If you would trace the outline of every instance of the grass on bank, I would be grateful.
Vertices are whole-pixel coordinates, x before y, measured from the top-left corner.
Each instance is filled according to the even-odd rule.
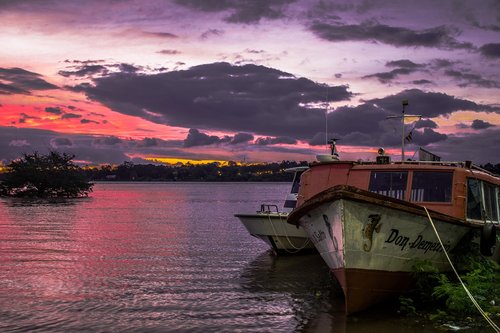
[[[429,262],[425,261],[414,264],[414,276],[416,280],[416,288],[399,299],[400,313],[425,317],[435,322],[453,322],[462,326],[487,326],[488,324],[469,298],[460,282],[452,272],[446,273],[441,272]],[[470,245],[468,250],[463,249],[454,255],[455,265],[463,282],[479,305],[496,324],[500,324],[500,266],[494,261],[479,254],[478,246]]]

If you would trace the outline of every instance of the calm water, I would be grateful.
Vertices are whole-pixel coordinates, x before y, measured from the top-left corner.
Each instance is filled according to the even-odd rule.
[[[89,198],[60,203],[30,202],[8,199],[0,200],[0,332],[310,332],[433,332],[438,330],[407,322],[404,318],[389,318],[379,311],[346,318],[342,310],[342,300],[334,291],[334,285],[322,260],[316,255],[293,257],[274,257],[263,242],[250,236],[233,213],[255,211],[263,201],[280,205],[289,189],[289,184],[262,183],[106,183],[97,185]]]

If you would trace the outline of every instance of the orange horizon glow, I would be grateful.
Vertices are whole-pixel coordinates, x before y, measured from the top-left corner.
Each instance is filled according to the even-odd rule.
[[[183,164],[202,165],[206,164],[217,163],[222,166],[226,166],[229,165],[229,162],[234,163],[237,165],[242,165],[242,163],[234,161],[230,161],[210,159],[189,159],[185,158],[165,157],[145,157],[144,159],[152,162],[156,162],[164,164],[173,165]]]

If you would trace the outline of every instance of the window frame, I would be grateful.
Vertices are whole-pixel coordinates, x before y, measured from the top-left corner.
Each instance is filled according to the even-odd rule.
[[[472,220],[479,221],[500,222],[500,186],[497,185],[484,180],[473,177],[466,177],[467,191],[466,203],[465,207],[466,211],[465,213],[466,219]],[[469,181],[476,181],[479,183],[480,203],[481,204],[480,209],[480,219],[473,218],[469,217],[469,212],[468,208],[469,200],[468,194],[469,186],[468,187]],[[485,183],[493,188],[493,198],[492,202],[496,216],[489,216],[490,215],[486,210],[486,200]],[[483,208],[488,215],[484,217]],[[488,217],[491,219],[486,219]]]
[[[412,170],[411,175],[410,183],[408,187],[408,201],[414,203],[426,203],[435,205],[452,205],[454,200],[455,193],[454,192],[454,185],[456,174],[451,170],[438,170],[440,171],[434,170]],[[441,173],[451,175],[450,186],[450,193],[449,201],[421,201],[413,199],[413,195],[415,176],[416,173],[435,173],[433,174]]]
[[[408,192],[408,188],[410,176],[410,172],[407,170],[402,170],[396,169],[398,170],[372,170],[370,173],[368,185],[368,191],[378,194],[397,199],[402,200],[407,200]],[[404,174],[405,178],[404,186],[403,190],[402,197],[388,195],[386,194],[380,193],[380,191],[374,191],[370,189],[370,188],[372,184],[372,178],[375,173],[384,174]],[[392,189],[390,190],[386,190],[389,192],[396,191],[396,192],[401,190],[396,190]]]

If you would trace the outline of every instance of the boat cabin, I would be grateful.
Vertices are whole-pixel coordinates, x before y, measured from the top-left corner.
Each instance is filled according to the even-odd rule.
[[[499,204],[499,193],[500,181],[499,177],[469,163],[455,162],[428,162],[418,161],[392,162],[380,160],[378,162],[363,162],[343,161],[315,162],[311,164],[309,169],[302,174],[297,206],[301,205],[304,201],[321,192],[336,185],[348,185],[372,192],[424,206],[432,210],[467,221],[479,223],[489,222],[500,223]]]
[[[291,189],[287,195],[285,201],[283,209],[284,212],[289,212],[296,207],[298,192],[299,192],[301,175],[304,171],[309,168],[306,166],[299,166],[301,167],[290,168],[285,170],[285,172],[294,173]]]

